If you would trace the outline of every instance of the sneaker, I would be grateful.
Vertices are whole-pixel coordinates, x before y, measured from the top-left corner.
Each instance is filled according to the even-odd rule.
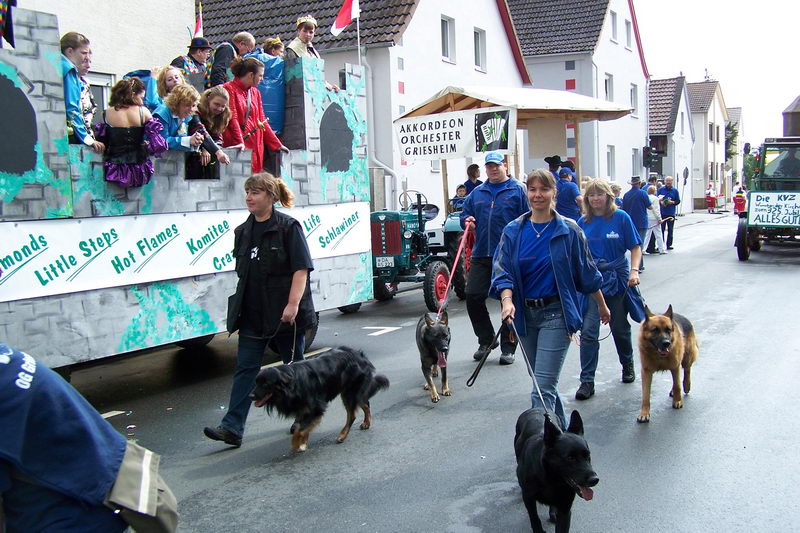
[[[581,382],[579,387],[575,394],[575,399],[581,401],[586,400],[595,394],[594,382]]]
[[[665,255],[669,253],[665,250],[659,252],[659,255]]]
[[[514,354],[507,353],[503,353],[500,357],[499,362],[500,365],[510,365],[514,363]]]
[[[645,255],[651,255],[651,253],[647,251],[643,251],[642,254]]]
[[[222,441],[237,448],[241,446],[242,441],[242,437],[235,434],[231,431],[221,426],[215,428],[207,427],[204,428],[204,435],[211,440]]]
[[[623,364],[622,371],[622,383],[631,383],[635,381],[634,362]]]
[[[488,353],[499,346],[499,342],[495,341],[491,346],[480,345],[477,351],[473,355],[473,360],[478,361],[483,357],[485,353]]]
[[[667,250],[672,250],[675,249],[671,246],[669,246],[668,245]]]

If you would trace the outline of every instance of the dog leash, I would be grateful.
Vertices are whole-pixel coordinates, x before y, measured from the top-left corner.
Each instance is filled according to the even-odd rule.
[[[661,224],[666,222],[670,220],[674,220],[674,217],[670,216],[662,219],[661,222],[657,222],[657,223],[651,226],[648,226],[647,229],[651,229],[661,225]]]
[[[446,288],[444,297],[440,304],[436,317],[438,321],[440,319],[442,312],[446,306],[449,296],[450,288],[460,259],[465,246],[467,236],[470,230],[469,225],[463,233],[450,274]]]
[[[484,364],[487,359],[493,345],[497,342],[501,334],[502,330],[502,323],[496,334],[494,338],[490,344],[490,348],[483,354],[478,364],[472,374],[468,379],[466,383],[467,387],[471,387],[474,383]]]
[[[517,343],[520,349],[531,377],[540,400],[543,407],[545,406],[544,400],[533,370],[526,352],[522,342],[520,341],[520,337],[516,329],[513,319],[509,320],[512,329],[517,339]],[[545,416],[548,417],[547,410]]]

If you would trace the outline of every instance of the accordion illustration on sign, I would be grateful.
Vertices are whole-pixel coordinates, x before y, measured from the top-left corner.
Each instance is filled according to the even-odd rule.
[[[509,134],[508,128],[509,122],[509,111],[495,111],[484,113],[477,113],[475,116],[475,130],[476,152],[483,152],[497,150],[507,150]]]

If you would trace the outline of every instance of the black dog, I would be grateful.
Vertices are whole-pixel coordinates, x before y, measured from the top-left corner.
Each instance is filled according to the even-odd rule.
[[[369,401],[377,392],[390,386],[388,379],[382,375],[375,375],[375,368],[361,351],[345,347],[339,347],[312,359],[265,369],[258,373],[255,388],[251,396],[257,407],[266,406],[267,412],[271,414],[274,408],[283,417],[294,417],[296,422],[292,435],[292,449],[297,452],[306,451],[310,432],[318,425],[330,401],[340,394],[347,413],[347,422],[337,437],[338,443],[345,440],[356,417],[356,410],[359,406],[364,411],[364,420],[360,427],[363,431],[370,428],[371,416]]]
[[[524,412],[518,417],[514,446],[517,459],[517,477],[529,516],[532,529],[535,533],[544,533],[537,511],[536,502],[550,506],[550,520],[556,523],[556,533],[565,533],[569,531],[572,505],[576,494],[588,501],[594,496],[591,488],[600,481],[591,465],[589,448],[583,436],[583,422],[577,410],[573,411],[566,432],[561,429],[559,419],[551,413],[545,418],[545,409],[535,408]]]
[[[419,350],[422,370],[425,380],[424,389],[430,391],[431,401],[435,403],[441,400],[431,377],[438,377],[437,369],[441,368],[442,380],[442,394],[449,397],[452,393],[449,388],[446,373],[447,356],[449,351],[450,335],[447,312],[443,311],[441,316],[437,321],[436,314],[426,313],[418,322],[416,332],[416,342]]]

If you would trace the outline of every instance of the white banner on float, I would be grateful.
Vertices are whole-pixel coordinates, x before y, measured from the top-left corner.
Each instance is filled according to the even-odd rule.
[[[516,129],[517,109],[508,107],[490,107],[480,109],[449,112],[417,117],[401,118],[394,122],[395,133],[400,149],[402,160],[436,160],[469,157],[473,157],[489,151],[499,151],[506,154],[514,150]]]
[[[243,223],[249,214],[246,209],[238,210],[16,222],[0,222],[0,302],[187,277],[233,270],[235,265],[232,252],[235,227]],[[356,202],[280,209],[300,221],[313,259],[361,253],[370,250],[369,202]]]

